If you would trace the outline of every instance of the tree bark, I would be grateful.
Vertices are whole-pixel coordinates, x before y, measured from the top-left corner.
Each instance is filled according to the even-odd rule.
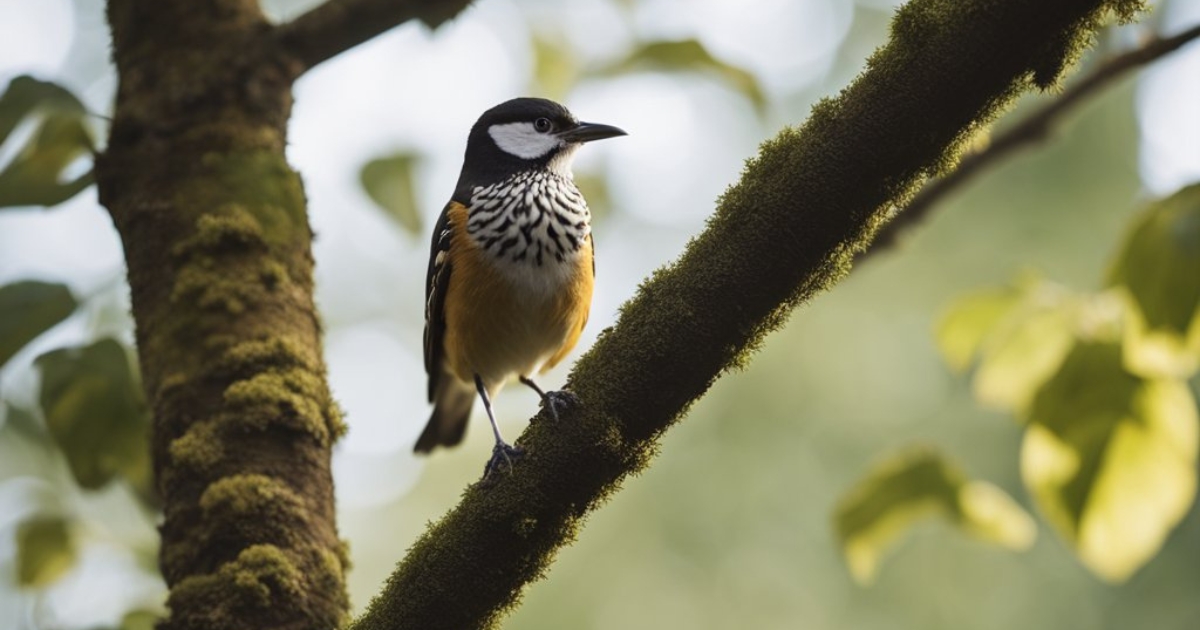
[[[164,500],[160,565],[170,590],[167,629],[336,628],[348,609],[343,574],[348,560],[336,532],[330,460],[331,445],[344,428],[327,386],[313,296],[311,238],[301,181],[284,159],[294,68],[270,48],[269,26],[254,0],[167,2],[157,0],[112,0],[108,6],[120,83],[108,147],[96,161],[100,195],[121,236],[126,257],[141,368],[154,417],[152,447],[157,487]]]
[[[346,430],[327,386],[319,320],[313,302],[311,232],[301,180],[284,159],[292,84],[307,68],[413,17],[435,25],[462,10],[470,0],[333,0],[280,27],[268,23],[256,0],[204,0],[188,2],[109,0],[107,7],[120,86],[108,142],[95,167],[101,202],[109,210],[124,245],[144,387],[154,415],[151,443],[156,485],[164,504],[160,566],[170,590],[164,629],[327,629],[341,625],[349,608],[344,578],[348,554],[337,536],[330,460],[332,443]]]

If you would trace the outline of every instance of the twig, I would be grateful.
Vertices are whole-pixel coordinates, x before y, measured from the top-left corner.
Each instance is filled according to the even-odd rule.
[[[283,51],[302,65],[302,72],[411,19],[419,19],[428,25],[434,27],[454,17],[469,5],[472,0],[329,0],[276,29],[277,37]]]
[[[896,245],[902,233],[926,218],[931,208],[946,195],[994,162],[1023,146],[1043,141],[1049,136],[1052,127],[1067,112],[1084,99],[1131,71],[1167,55],[1200,36],[1200,24],[1171,37],[1154,39],[1140,47],[1115,57],[1103,64],[1087,76],[1064,91],[1060,97],[1035,112],[1020,123],[995,137],[987,147],[963,158],[955,170],[929,183],[919,191],[902,211],[880,229],[871,245],[858,256],[858,262]]]

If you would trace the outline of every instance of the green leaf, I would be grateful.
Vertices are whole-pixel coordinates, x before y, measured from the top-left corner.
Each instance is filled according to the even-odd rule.
[[[60,182],[60,176],[67,167],[78,158],[93,151],[90,134],[80,117],[68,114],[51,114],[44,118],[33,138],[0,174],[0,207],[37,205],[52,206],[71,198],[93,183],[93,176],[91,170],[69,182]]]
[[[1072,545],[1082,562],[1097,575],[1114,582],[1124,581],[1158,552],[1168,534],[1188,512],[1196,493],[1197,442],[1200,437],[1200,425],[1194,400],[1184,382],[1168,378],[1146,379],[1125,371],[1120,343],[1088,341],[1076,344],[1054,377],[1038,392],[1030,411],[1030,425],[1023,440],[1021,458],[1022,475],[1037,504],[1058,532]]]
[[[694,39],[675,41],[657,41],[645,43],[630,53],[627,57],[601,69],[600,73],[610,75],[645,69],[677,72],[686,71],[706,72],[716,76],[747,97],[755,107],[760,115],[765,111],[767,101],[757,78],[747,70],[722,61],[712,56],[702,43]]]
[[[532,40],[534,56],[534,75],[538,88],[536,92],[554,100],[564,100],[570,90],[580,78],[579,64],[569,45],[563,41],[561,37],[549,37],[542,34],[535,34]]]
[[[871,583],[876,575],[882,558],[904,533],[929,516],[942,516],[974,536],[1012,549],[1023,550],[1031,546],[1036,537],[1036,527],[1030,516],[1010,497],[996,486],[982,481],[969,481],[961,470],[936,452],[926,449],[916,449],[884,460],[841,499],[835,515],[836,527],[851,574],[859,583]]]
[[[65,456],[76,480],[84,489],[99,489],[118,474],[124,477],[145,497],[151,496],[151,481],[149,459],[149,419],[142,392],[124,348],[115,340],[104,339],[86,347],[60,349],[42,355],[35,361],[42,374],[40,401],[48,429]]]
[[[21,121],[27,116],[39,111],[46,112],[53,112],[83,116],[86,110],[82,103],[66,89],[52,83],[44,82],[23,74],[13,79],[0,97],[0,145],[4,142]]]
[[[69,199],[93,182],[91,171],[69,182],[60,181],[63,171],[81,156],[91,153],[94,147],[90,131],[83,123],[86,110],[80,101],[60,86],[23,75],[12,80],[0,100],[0,144],[5,141],[22,120],[34,116],[42,117],[32,138],[0,173],[0,207],[37,205],[52,206]]]
[[[360,174],[361,184],[370,197],[407,231],[412,234],[421,234],[421,219],[417,203],[413,181],[412,170],[418,159],[417,155],[410,153],[401,153],[395,155],[371,160],[362,167]]]
[[[34,281],[21,281],[0,287],[0,367],[29,342],[70,315],[77,308],[77,303],[66,285]]]
[[[945,312],[938,323],[935,335],[937,345],[948,365],[955,370],[965,370],[972,363],[985,340],[996,331],[999,323],[1019,305],[1024,297],[1023,293],[1014,287],[1005,287],[972,293],[958,298]]]
[[[1074,342],[1085,301],[1054,284],[1032,275],[1025,275],[1014,283],[1011,290],[1019,296],[1019,302],[1010,306],[1002,316],[996,317],[990,331],[986,331],[978,342],[979,364],[972,382],[974,394],[978,400],[994,407],[1022,412],[1027,408],[1038,388],[1054,374]]]
[[[25,587],[42,588],[53,583],[72,567],[77,556],[66,519],[56,516],[37,516],[21,523],[17,528],[16,537],[17,552],[16,559],[18,584]]]
[[[1137,218],[1109,275],[1110,284],[1124,287],[1130,295],[1132,306],[1125,338],[1126,364],[1131,370],[1147,376],[1171,376],[1186,378],[1200,370],[1200,183],[1179,191],[1170,197],[1153,204]]]

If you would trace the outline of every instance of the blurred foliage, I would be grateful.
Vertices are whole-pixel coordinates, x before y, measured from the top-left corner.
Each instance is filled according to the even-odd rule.
[[[1028,274],[1008,287],[971,293],[955,302],[940,322],[935,336],[947,364],[962,371],[975,360],[974,395],[981,401],[1011,411],[1027,426],[1021,451],[1022,478],[1045,517],[1072,546],[1082,562],[1101,578],[1123,582],[1158,553],[1170,531],[1183,519],[1195,500],[1197,452],[1200,427],[1195,400],[1186,383],[1200,364],[1200,244],[1200,186],[1194,185],[1150,206],[1131,224],[1104,291],[1077,294]]]
[[[1124,581],[1157,554],[1168,534],[1184,517],[1195,499],[1198,425],[1195,403],[1185,383],[1170,378],[1144,379],[1123,369],[1120,343],[1083,341],[1076,344],[1055,375],[1041,386],[1030,412],[1021,454],[1021,475],[1042,512],[1093,572],[1110,581]]]
[[[66,457],[75,478],[83,489],[99,489],[118,475],[123,476],[145,499],[153,496],[148,444],[149,416],[142,392],[125,349],[114,339],[103,339],[82,348],[63,348],[43,354],[35,361],[42,374],[40,402],[51,435]]]
[[[750,101],[761,116],[766,111],[767,100],[760,84],[754,74],[743,68],[718,59],[710,53],[703,43],[695,39],[685,39],[674,41],[657,41],[643,42],[626,57],[602,68],[598,75],[613,75],[643,70],[677,72],[698,72],[712,75],[723,81]]]
[[[557,34],[535,33],[532,39],[534,58],[533,73],[537,83],[538,92],[553,100],[563,101],[582,76],[580,61],[566,42]]]
[[[1004,491],[989,483],[969,480],[961,470],[935,451],[923,449],[900,454],[881,462],[843,498],[836,510],[835,525],[851,573],[859,583],[870,583],[875,579],[882,556],[904,532],[928,516],[942,516],[962,529],[984,540],[1017,550],[1029,549],[1036,537],[1036,527],[1031,517]]]
[[[0,287],[0,368],[4,365],[12,356],[33,339],[68,317],[78,307],[74,297],[65,285],[30,280],[16,282]]]
[[[75,562],[76,552],[69,528],[69,523],[64,517],[41,515],[26,520],[19,525],[16,533],[17,555],[17,579],[19,584],[26,587],[42,588],[52,583],[64,574]]]
[[[1131,299],[1126,322],[1125,360],[1128,368],[1140,374],[1172,376],[1186,378],[1200,369],[1200,184],[1193,184],[1148,208],[1135,223],[1109,275],[1110,285],[1124,288]]]
[[[419,159],[418,155],[406,152],[370,160],[360,169],[360,183],[373,201],[386,211],[387,215],[396,222],[410,234],[420,234],[422,230],[421,214],[418,208],[413,175],[413,170]]]
[[[0,144],[4,143],[21,122],[27,119],[36,121],[36,129],[28,142],[0,172],[0,207],[37,205],[52,206],[69,199],[90,185],[93,180],[91,170],[67,182],[61,181],[64,171],[78,159],[91,153],[95,149],[91,133],[84,121],[86,111],[79,100],[62,87],[26,76],[19,76],[11,81],[0,100]]]
[[[163,617],[159,614],[151,611],[136,610],[128,613],[123,617],[119,626],[112,630],[154,630],[156,623]]]

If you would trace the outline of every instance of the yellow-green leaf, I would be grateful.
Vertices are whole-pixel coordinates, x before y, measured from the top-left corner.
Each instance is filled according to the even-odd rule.
[[[835,524],[851,574],[859,583],[871,583],[875,577],[883,557],[902,535],[920,521],[931,516],[942,516],[976,537],[1013,549],[1026,550],[1036,538],[1036,527],[1027,513],[1001,489],[985,482],[968,480],[959,468],[934,451],[919,449],[894,456],[883,461],[842,498],[836,511]]]
[[[745,69],[725,62],[714,57],[700,41],[692,39],[673,41],[656,41],[644,43],[624,58],[602,69],[600,74],[616,74],[644,69],[676,72],[687,71],[705,72],[716,76],[741,93],[752,103],[761,115],[766,109],[766,98],[756,77]]]
[[[937,325],[936,334],[936,343],[948,365],[954,370],[965,370],[972,363],[985,340],[996,331],[998,324],[1018,306],[1023,298],[1023,293],[1013,286],[975,292],[958,298],[944,313]]]
[[[42,588],[51,584],[63,575],[75,562],[76,554],[69,530],[69,524],[64,518],[56,516],[37,516],[19,524],[16,535],[17,554],[16,560],[18,584],[27,587]]]
[[[70,181],[61,181],[64,170],[76,160],[92,151],[91,137],[80,115],[53,113],[45,116],[31,140],[0,173],[0,207],[37,205],[52,206],[67,200],[92,184],[93,178],[91,170]]]
[[[1025,410],[1040,386],[1053,375],[1075,340],[1080,316],[1080,301],[1052,284],[1040,281],[1035,285],[1028,285],[1021,289],[1024,293],[1020,306],[1013,309],[997,323],[996,329],[981,342],[979,365],[972,382],[974,395],[981,402],[999,408],[1021,412]]]
[[[66,285],[36,281],[20,281],[0,287],[0,366],[7,362],[12,356],[29,342],[70,315],[78,305]]]
[[[1125,339],[1126,365],[1132,370],[1148,376],[1169,376],[1187,378],[1200,368],[1200,184],[1195,184],[1153,204],[1137,218],[1109,275],[1110,284],[1124,287],[1132,299]]]
[[[1021,475],[1044,515],[1075,550],[1082,562],[1100,577],[1115,582],[1125,580],[1157,553],[1169,533],[1188,512],[1196,493],[1197,443],[1200,431],[1195,402],[1185,384],[1172,378],[1146,379],[1125,371],[1119,342],[1078,342],[1064,361],[1059,371],[1038,393],[1030,410],[1030,425],[1022,442]]]
[[[60,181],[65,169],[75,161],[93,150],[93,142],[90,131],[84,124],[85,109],[81,102],[61,86],[20,75],[10,82],[0,100],[0,144],[5,142],[14,129],[25,119],[38,117],[38,126],[31,139],[0,172],[0,207],[33,205],[52,206],[72,197],[92,183],[91,171],[70,181]]]
[[[386,157],[374,159],[365,164],[360,171],[360,182],[373,201],[386,211],[388,215],[410,233],[415,234],[421,233],[421,219],[417,203],[412,171],[418,159],[417,155],[410,153],[401,153]]]
[[[532,40],[534,55],[534,77],[537,83],[537,93],[555,100],[563,100],[579,78],[580,70],[577,59],[568,44],[559,37],[552,37],[536,33]]]
[[[60,349],[42,355],[35,361],[42,374],[40,401],[50,434],[64,454],[75,479],[85,489],[99,489],[118,474],[123,476],[144,496],[149,496],[151,485],[149,458],[149,420],[144,398],[124,348],[116,340],[104,339],[86,347]]]
[[[0,97],[0,145],[4,142],[21,121],[26,117],[36,112],[54,112],[82,116],[86,112],[83,104],[67,90],[53,83],[41,81],[23,74],[13,79]]]

